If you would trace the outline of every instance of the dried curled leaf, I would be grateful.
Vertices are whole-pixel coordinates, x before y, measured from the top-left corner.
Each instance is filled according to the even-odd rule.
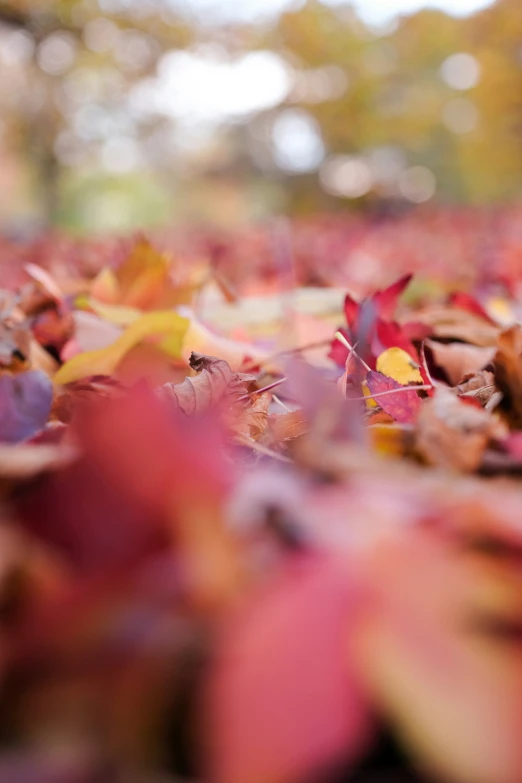
[[[495,353],[495,347],[483,347],[459,343],[444,344],[431,340],[426,340],[426,346],[432,350],[435,364],[443,369],[451,385],[455,386],[461,382],[464,377],[480,371],[493,360]]]
[[[495,377],[493,373],[485,370],[472,374],[465,375],[457,387],[459,396],[471,397],[479,401],[481,405],[489,410],[494,409],[501,401],[503,397],[502,392],[499,391],[495,383]]]
[[[497,384],[509,403],[512,414],[517,423],[522,422],[522,329],[521,325],[516,325],[500,333],[498,340],[498,349],[494,359],[495,375]]]
[[[472,472],[480,467],[488,443],[494,439],[502,439],[507,434],[503,424],[489,413],[472,404],[468,404],[447,388],[439,387],[432,398],[423,403],[418,419],[416,447],[418,452],[428,464],[469,472]]]
[[[160,396],[177,406],[181,412],[188,416],[203,412],[213,407],[227,396],[238,397],[247,392],[248,385],[255,380],[255,376],[242,373],[234,373],[226,361],[214,357],[193,353],[190,358],[190,367],[199,374],[195,377],[188,377],[180,384],[167,383],[159,389]]]

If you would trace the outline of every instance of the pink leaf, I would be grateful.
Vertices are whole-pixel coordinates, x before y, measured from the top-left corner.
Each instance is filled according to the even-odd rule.
[[[471,313],[485,320],[489,323],[496,325],[494,320],[490,317],[480,302],[468,293],[464,292],[453,292],[448,299],[448,304]]]
[[[354,759],[363,751],[370,732],[367,708],[351,671],[345,640],[355,605],[355,598],[345,564],[341,566],[333,557],[301,557],[288,564],[280,578],[252,602],[243,615],[237,618],[223,638],[221,658],[217,662],[210,693],[210,778],[217,783],[288,783],[310,776],[341,760]]]
[[[422,403],[416,392],[400,384],[392,378],[386,376],[376,371],[372,371],[367,374],[366,379],[368,387],[372,395],[398,390],[396,395],[392,393],[377,397],[376,401],[382,409],[400,423],[413,423],[418,415]]]

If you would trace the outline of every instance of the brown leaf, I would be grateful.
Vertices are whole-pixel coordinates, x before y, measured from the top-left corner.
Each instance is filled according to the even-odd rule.
[[[218,403],[227,395],[238,397],[248,392],[248,385],[255,380],[255,376],[241,373],[234,373],[226,361],[213,357],[192,353],[190,359],[190,367],[199,374],[195,377],[188,377],[180,384],[166,384],[159,389],[160,397],[175,403],[181,412],[188,415],[204,412]]]
[[[500,334],[498,340],[498,349],[494,359],[495,374],[498,386],[505,395],[510,405],[511,411],[518,424],[522,422],[522,327],[515,325]]]
[[[254,395],[243,403],[237,403],[243,407],[238,411],[234,409],[233,413],[232,428],[234,432],[252,439],[257,440],[260,436],[264,434],[268,426],[268,411],[272,398],[271,392],[266,392]]]
[[[28,360],[30,348],[30,332],[21,326],[15,325],[11,326],[4,322],[0,323],[0,366],[7,369],[14,370],[17,365],[24,365]]]
[[[499,332],[499,328],[472,313],[450,306],[434,305],[415,312],[415,320],[432,328],[433,337],[456,339],[477,346],[486,347],[495,346]]]
[[[302,411],[298,410],[284,414],[271,416],[269,420],[269,426],[271,435],[274,442],[278,442],[292,440],[305,434],[309,428],[309,424]]]
[[[496,407],[502,399],[502,393],[496,387],[494,373],[483,370],[473,374],[471,373],[463,377],[462,382],[457,386],[457,390],[460,396],[472,397],[478,400],[482,406],[490,410]]]
[[[477,372],[486,366],[493,360],[496,351],[494,347],[482,347],[460,343],[443,344],[432,340],[425,340],[426,344],[432,351],[436,364],[444,370],[452,386],[456,386],[466,375]]]
[[[467,404],[450,390],[443,387],[438,387],[433,397],[423,403],[417,423],[416,450],[428,464],[471,473],[480,466],[486,448],[490,440],[503,438],[506,434],[505,426],[489,413],[478,408]]]

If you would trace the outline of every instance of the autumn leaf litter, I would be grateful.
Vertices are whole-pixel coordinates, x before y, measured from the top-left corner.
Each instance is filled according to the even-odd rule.
[[[522,541],[519,513],[522,492],[522,326],[499,324],[478,297],[460,292],[407,306],[402,301],[412,279],[409,274],[363,298],[347,294],[339,318],[290,314],[286,343],[240,330],[219,334],[194,304],[211,279],[200,267],[181,268],[174,258],[139,239],[121,265],[108,265],[90,277],[64,277],[30,263],[22,288],[4,293],[0,329],[0,484],[5,519],[2,529],[13,543],[11,569],[23,587],[24,605],[16,610],[0,672],[3,676],[38,661],[46,684],[59,682],[64,659],[80,679],[91,676],[94,659],[104,671],[138,672],[136,689],[129,695],[117,677],[97,698],[97,710],[126,697],[131,712],[116,751],[109,732],[95,752],[126,764],[132,737],[152,730],[142,705],[164,720],[161,676],[154,669],[159,659],[167,673],[184,659],[186,642],[203,632],[210,652],[196,733],[198,774],[218,783],[299,783],[341,762],[355,770],[384,724],[399,738],[407,757],[441,781],[514,783],[522,777],[522,752],[518,738],[522,707],[522,667],[518,645],[505,646],[522,628],[522,587],[518,570]],[[130,642],[121,617],[139,606],[149,620]],[[142,763],[150,764],[153,738],[146,738]],[[16,698],[29,698],[34,685],[24,684]],[[221,279],[229,309],[236,297]],[[30,731],[23,721],[17,729],[24,743]],[[499,750],[486,752],[492,732]],[[58,693],[55,708],[67,712]]]

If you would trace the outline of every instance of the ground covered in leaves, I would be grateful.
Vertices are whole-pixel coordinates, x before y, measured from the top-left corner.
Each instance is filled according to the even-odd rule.
[[[485,229],[483,216],[420,215],[369,227],[340,219],[254,231],[233,242],[215,236],[80,242],[53,237],[27,246],[3,242],[0,335],[0,728],[0,781],[67,783],[206,781],[212,783],[517,783],[522,779],[522,482],[522,302],[518,277],[522,250],[514,212],[489,218],[488,259],[473,238]],[[431,260],[433,233],[450,258]],[[393,239],[410,254],[390,261]]]

